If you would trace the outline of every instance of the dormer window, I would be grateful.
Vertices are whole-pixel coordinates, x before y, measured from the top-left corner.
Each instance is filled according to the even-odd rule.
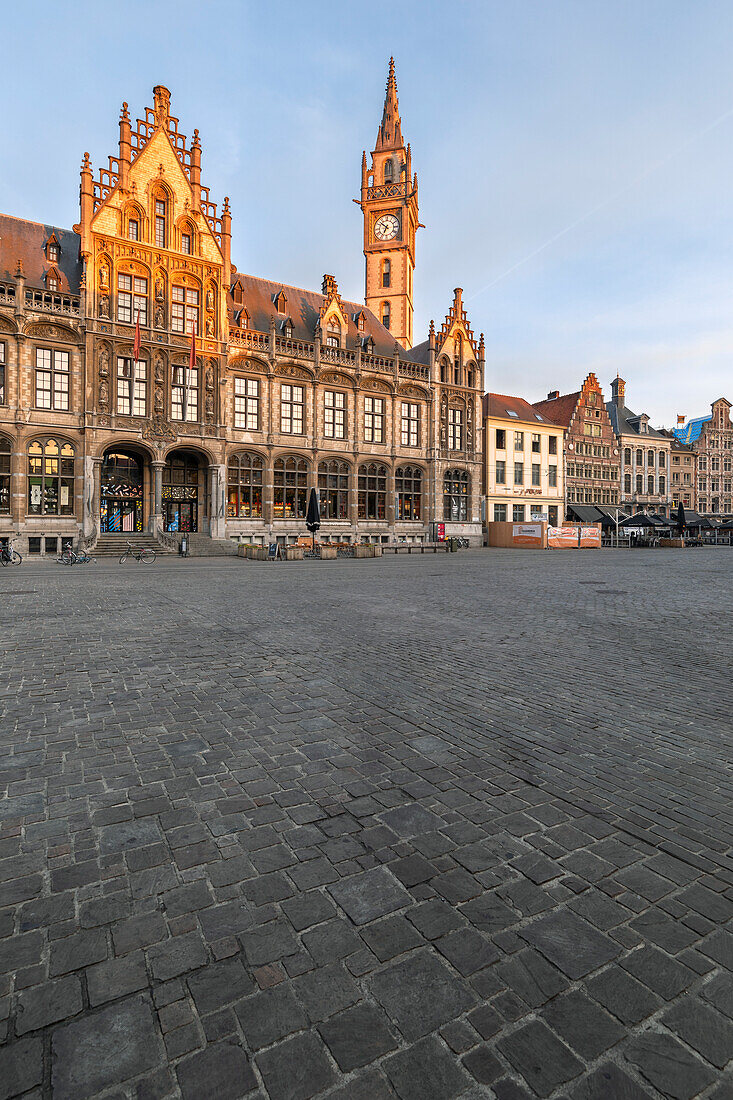
[[[283,323],[283,332],[285,337],[289,339],[292,338],[293,332],[293,326],[292,322],[288,317]]]
[[[243,302],[243,291],[240,283],[238,282],[233,285],[232,290],[232,297],[234,302],[239,305]]]
[[[332,318],[328,323],[326,339],[326,345],[333,347],[340,347],[341,341],[341,327],[336,318]]]
[[[55,243],[49,243],[48,250],[48,261],[54,263],[58,262],[59,256],[59,246]]]
[[[128,239],[132,241],[139,241],[139,223],[138,219],[131,218],[128,222]]]
[[[46,280],[47,291],[55,292],[59,290],[59,283],[58,276],[54,273],[48,273]]]
[[[243,309],[238,312],[236,318],[239,329],[246,329],[248,326],[248,315],[247,310]]]
[[[284,292],[282,290],[275,296],[274,302],[277,312],[284,315],[286,313],[287,303],[287,298]]]

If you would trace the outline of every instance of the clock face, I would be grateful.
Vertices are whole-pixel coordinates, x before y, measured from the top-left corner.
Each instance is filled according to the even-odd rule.
[[[381,241],[387,241],[396,237],[399,230],[399,219],[393,214],[384,214],[378,218],[374,226],[374,233],[376,238]]]

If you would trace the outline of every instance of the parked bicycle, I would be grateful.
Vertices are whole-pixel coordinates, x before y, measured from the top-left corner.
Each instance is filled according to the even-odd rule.
[[[148,564],[156,561],[156,552],[148,548],[135,548],[128,542],[126,550],[120,558],[120,564],[124,564],[130,556],[136,561]]]
[[[66,565],[81,564],[88,564],[95,560],[85,550],[74,551],[70,542],[63,546],[62,553],[55,559],[58,563]]]
[[[8,539],[0,551],[0,559],[3,567],[9,565],[18,565],[22,563],[22,556],[13,546],[14,539]]]

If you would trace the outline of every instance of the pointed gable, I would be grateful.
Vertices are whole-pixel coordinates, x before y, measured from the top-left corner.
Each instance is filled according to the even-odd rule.
[[[401,130],[401,124],[396,84],[394,57],[390,57],[388,77],[382,119],[378,133],[375,151],[399,150],[404,148]]]
[[[456,349],[457,342],[466,340],[470,347],[472,355],[465,358],[477,357],[477,349],[473,331],[467,319],[466,311],[462,302],[462,287],[454,289],[454,299],[437,336],[437,354],[448,354],[452,357]]]

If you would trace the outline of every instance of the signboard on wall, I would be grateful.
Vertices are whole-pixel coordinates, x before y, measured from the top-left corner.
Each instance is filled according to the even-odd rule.
[[[535,524],[513,524],[512,534],[514,546],[530,546],[542,548],[542,523]]]
[[[573,526],[566,527],[548,527],[548,548],[578,548],[578,528]]]
[[[435,540],[439,542],[445,541],[445,523],[436,523],[435,526],[436,531]]]

